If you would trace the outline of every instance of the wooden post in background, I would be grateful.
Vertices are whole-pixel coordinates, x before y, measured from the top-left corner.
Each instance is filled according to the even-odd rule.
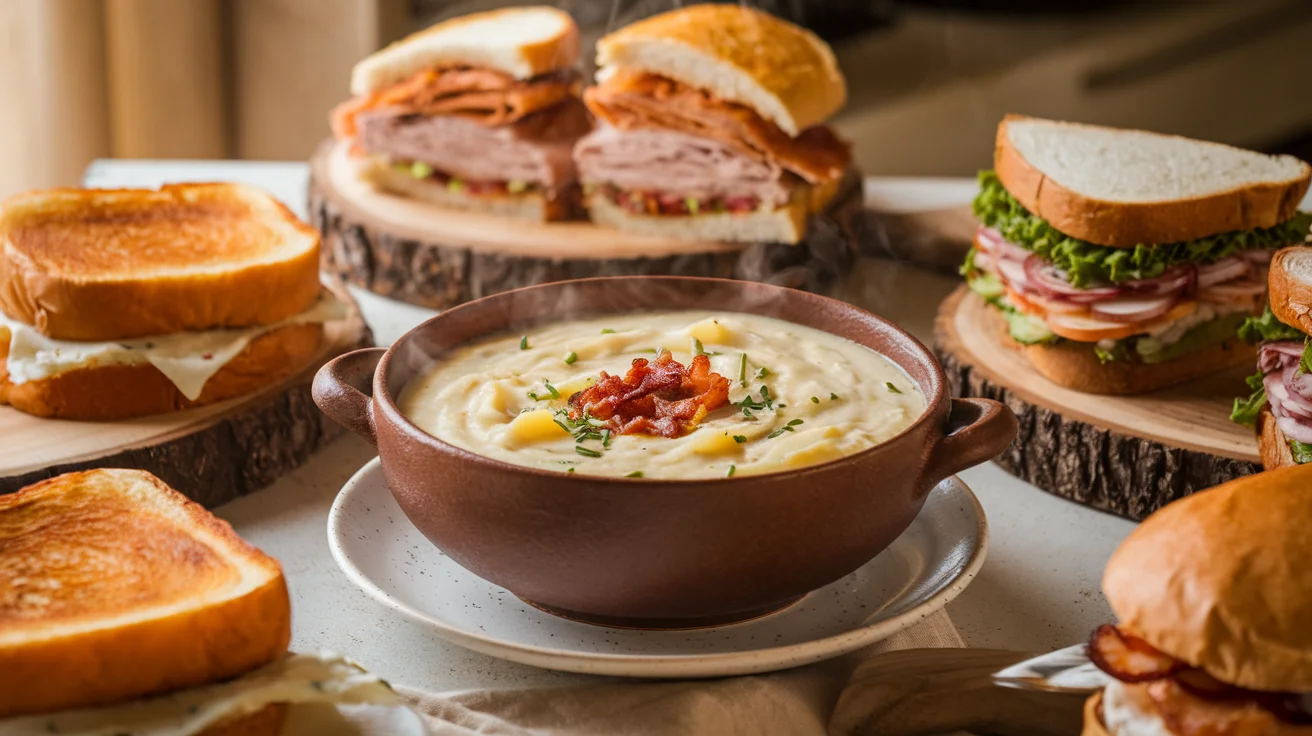
[[[76,184],[87,161],[110,152],[106,90],[104,80],[105,52],[101,0],[3,0],[0,4],[0,101],[0,192],[0,197],[31,188]]]
[[[223,158],[231,154],[225,106],[223,19],[220,0],[105,0],[105,24],[111,137],[114,156],[129,158]]]

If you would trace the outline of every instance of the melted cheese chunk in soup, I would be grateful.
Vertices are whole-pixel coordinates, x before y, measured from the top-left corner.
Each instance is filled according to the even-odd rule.
[[[455,349],[407,386],[399,397],[399,409],[418,427],[449,444],[509,463],[560,472],[602,476],[677,479],[737,476],[801,468],[855,453],[887,440],[911,425],[926,409],[926,400],[916,384],[893,362],[866,347],[825,332],[773,318],[733,312],[675,311],[617,315],[546,324],[521,335],[506,335]],[[694,416],[692,409],[662,425],[674,436],[646,433],[622,433],[630,417],[601,418],[570,404],[570,397],[588,390],[606,372],[614,386],[632,369],[635,359],[647,360],[653,368],[666,350],[685,369],[693,367],[698,355],[707,355],[714,385],[728,384],[727,402]],[[697,392],[657,394],[665,406]]]

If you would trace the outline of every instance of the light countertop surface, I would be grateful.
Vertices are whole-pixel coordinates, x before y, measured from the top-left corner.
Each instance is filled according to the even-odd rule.
[[[293,649],[304,650],[323,648],[343,652],[391,681],[432,690],[528,686],[577,680],[586,676],[561,674],[507,662],[462,649],[370,599],[348,581],[329,555],[325,518],[338,490],[375,452],[355,436],[344,436],[312,457],[309,462],[270,487],[216,509],[240,535],[282,561],[293,599]],[[1039,652],[1083,641],[1094,626],[1112,619],[1099,587],[1103,565],[1133,523],[1052,496],[987,463],[959,475],[980,498],[991,527],[991,545],[982,572],[948,610],[968,646]],[[156,186],[164,182],[233,180],[251,183],[272,192],[304,218],[307,166],[301,163],[104,161],[95,162],[87,171],[85,184],[100,187]],[[957,280],[904,264],[866,259],[847,281],[840,296],[895,321],[929,344],[936,305],[955,287]],[[380,344],[387,344],[434,312],[356,291],[357,299]],[[920,187],[936,205],[972,190],[966,180],[938,180],[939,186]],[[870,186],[884,197],[902,200],[911,195],[887,191],[889,183],[874,179]]]

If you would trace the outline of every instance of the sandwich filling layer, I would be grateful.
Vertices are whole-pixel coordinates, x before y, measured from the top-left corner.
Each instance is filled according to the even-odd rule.
[[[409,173],[417,178],[468,196],[503,196],[537,192],[552,200],[567,195],[576,179],[572,155],[573,144],[593,128],[586,109],[577,97],[581,81],[577,72],[562,69],[522,81],[492,69],[459,66],[424,70],[391,87],[345,102],[331,114],[336,137],[353,141],[353,150]]]
[[[0,313],[0,337],[8,335],[8,350],[6,358],[7,381],[15,385],[48,378],[71,371],[116,365],[152,365],[168,378],[187,399],[193,401],[199,398],[207,382],[259,336],[289,325],[331,322],[346,318],[348,308],[328,290],[323,290],[318,299],[310,308],[282,322],[250,328],[190,332],[110,342],[80,342],[50,339],[31,326]]]
[[[600,194],[632,214],[694,216],[702,213],[771,210],[788,204],[796,187],[830,185],[842,178],[851,163],[850,147],[825,126],[813,126],[793,138],[749,107],[720,100],[708,92],[655,75],[620,71],[609,74],[601,85],[587,89],[584,99],[601,125],[576,145],[575,158],[584,187]]]
[[[1296,463],[1301,464],[1312,462],[1312,340],[1298,329],[1280,322],[1268,308],[1261,317],[1251,318],[1240,328],[1239,336],[1248,342],[1260,343],[1258,372],[1246,380],[1253,392],[1248,398],[1236,399],[1230,418],[1237,423],[1254,426],[1263,407],[1269,407]]]
[[[1063,340],[1089,344],[1103,362],[1115,360],[1161,363],[1232,339],[1245,318],[1259,313],[1266,287],[1266,274],[1274,249],[1306,239],[1312,217],[1302,213],[1282,225],[1269,229],[1225,233],[1193,241],[1113,249],[1068,237],[1024,209],[1005,189],[992,172],[983,172],[974,210],[982,224],[962,270],[970,286],[1004,314],[1011,337],[1021,344],[1049,344]]]
[[[313,654],[294,654],[231,681],[184,690],[167,695],[114,706],[19,718],[0,722],[0,731],[13,734],[39,734],[56,733],[68,736],[104,736],[114,734],[131,734],[135,736],[192,736],[231,719],[255,713],[272,704],[299,705],[325,704],[340,705],[399,707],[403,702],[384,681],[341,656],[326,651]],[[407,713],[407,726],[418,717]],[[289,716],[289,722],[297,717],[294,710]],[[422,733],[420,729],[403,733]]]

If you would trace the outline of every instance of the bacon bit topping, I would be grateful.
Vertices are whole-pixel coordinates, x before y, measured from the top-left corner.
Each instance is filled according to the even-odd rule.
[[[569,419],[575,422],[590,417],[604,421],[606,427],[619,434],[648,434],[671,438],[689,434],[708,413],[728,404],[730,380],[710,371],[710,358],[705,355],[696,355],[688,368],[677,362],[668,351],[662,351],[653,362],[642,358],[634,359],[628,373],[622,377],[602,372],[596,383],[570,397]]]
[[[1123,682],[1131,683],[1151,681],[1169,677],[1186,668],[1186,663],[1158,650],[1143,639],[1121,631],[1115,625],[1105,624],[1096,629],[1088,645],[1088,655],[1093,664],[1109,675]]]

